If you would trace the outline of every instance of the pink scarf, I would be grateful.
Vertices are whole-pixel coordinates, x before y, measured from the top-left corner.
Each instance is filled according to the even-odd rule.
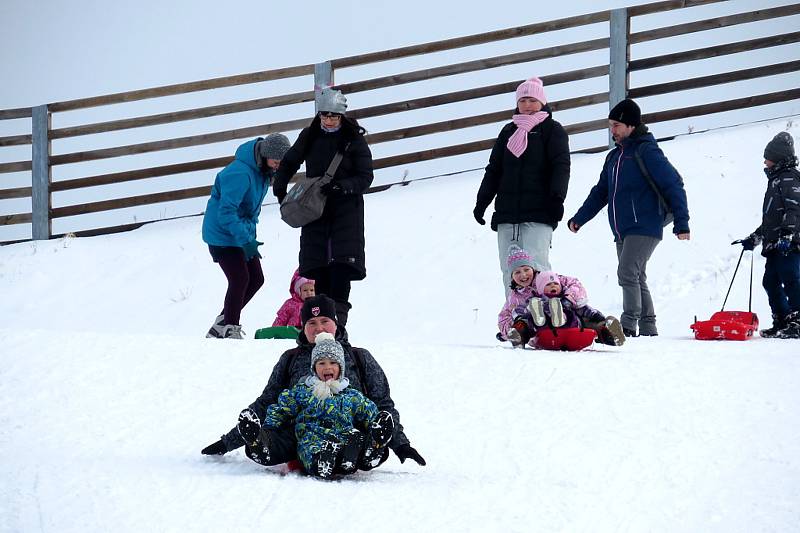
[[[540,111],[532,115],[520,114],[513,115],[513,122],[517,125],[517,129],[511,136],[508,141],[507,146],[509,150],[515,157],[519,158],[526,149],[528,144],[527,135],[533,128],[545,120],[550,115],[546,112]]]

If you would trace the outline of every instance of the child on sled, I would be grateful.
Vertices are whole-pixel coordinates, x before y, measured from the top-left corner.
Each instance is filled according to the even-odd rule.
[[[608,345],[617,346],[622,345],[625,340],[619,320],[612,316],[607,317],[589,305],[586,290],[577,278],[560,275],[551,271],[537,272],[529,254],[513,244],[509,249],[508,266],[512,273],[511,292],[498,318],[498,325],[502,336],[516,346],[528,344],[541,328],[565,328],[584,327],[597,331],[597,342]]]
[[[301,309],[304,301],[308,298],[315,296],[315,281],[301,276],[296,269],[289,284],[290,298],[285,301],[279,309],[271,327],[257,329],[255,339],[297,339],[302,326],[301,315]]]
[[[271,458],[271,446],[281,446],[273,436],[275,431],[289,424],[293,424],[297,443],[297,454],[306,472],[313,476],[329,479],[339,475],[354,473],[358,469],[369,470],[378,464],[383,450],[391,439],[394,431],[394,420],[388,411],[378,411],[376,404],[356,390],[349,387],[349,381],[345,376],[344,350],[331,333],[324,332],[317,335],[311,358],[311,373],[291,389],[286,389],[280,394],[276,403],[268,406],[263,424],[253,409],[245,409],[239,416],[238,430],[245,442],[247,457],[258,463],[267,466],[275,464]]]

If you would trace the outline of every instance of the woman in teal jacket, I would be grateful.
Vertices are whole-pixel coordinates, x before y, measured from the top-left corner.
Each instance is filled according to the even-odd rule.
[[[264,138],[257,138],[242,144],[236,151],[234,160],[217,174],[203,219],[202,238],[208,245],[213,260],[220,265],[228,281],[223,310],[217,318],[206,336],[210,338],[242,338],[240,319],[241,310],[265,282],[257,248],[261,243],[256,240],[256,230],[262,203],[267,192],[272,178],[284,155],[291,146],[288,139],[282,134],[274,133]]]

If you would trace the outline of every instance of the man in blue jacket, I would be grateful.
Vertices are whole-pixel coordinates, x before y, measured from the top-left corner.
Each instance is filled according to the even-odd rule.
[[[662,152],[646,125],[642,123],[640,107],[632,100],[625,99],[613,107],[608,117],[611,134],[616,145],[607,157],[598,182],[592,189],[580,209],[568,222],[569,228],[574,234],[608,204],[608,218],[616,245],[618,260],[618,282],[623,291],[623,312],[620,320],[626,336],[658,336],[654,306],[647,283],[646,269],[648,260],[663,236],[665,214],[659,194],[674,217],[673,232],[679,240],[689,240],[690,236],[687,198],[682,178]]]

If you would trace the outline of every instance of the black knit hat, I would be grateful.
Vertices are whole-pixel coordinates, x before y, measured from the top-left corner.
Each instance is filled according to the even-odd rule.
[[[301,309],[301,318],[303,325],[312,318],[320,316],[324,316],[336,321],[336,312],[334,300],[323,294],[320,294],[305,300]]]
[[[641,111],[638,105],[631,99],[624,99],[612,108],[608,116],[608,120],[613,120],[634,127],[641,125]]]
[[[782,161],[795,155],[794,142],[792,135],[785,131],[777,134],[766,146],[763,155],[765,159],[776,163]]]

